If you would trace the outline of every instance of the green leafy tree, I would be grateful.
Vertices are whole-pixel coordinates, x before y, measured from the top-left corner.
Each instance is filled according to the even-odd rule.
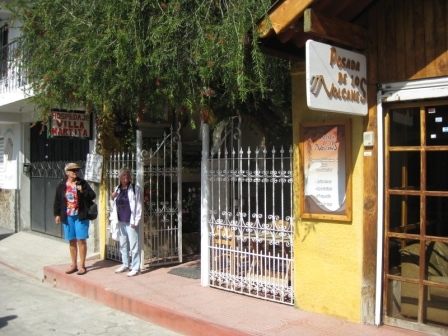
[[[8,7],[21,24],[20,51],[20,65],[27,71],[33,93],[31,100],[39,111],[41,120],[46,121],[52,108],[56,107],[69,109],[79,106],[85,106],[87,111],[96,113],[100,132],[106,132],[117,117],[132,123],[145,113],[155,117],[169,109],[201,113],[204,119],[211,119],[211,115],[217,120],[236,113],[261,117],[272,130],[283,127],[285,122],[285,107],[289,106],[289,83],[288,62],[261,53],[256,26],[257,21],[265,15],[271,4],[271,0],[100,0],[11,0]]]

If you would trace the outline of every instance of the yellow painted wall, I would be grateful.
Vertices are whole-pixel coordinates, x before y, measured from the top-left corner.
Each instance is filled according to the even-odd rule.
[[[107,225],[108,225],[107,196],[106,183],[101,183],[100,188],[100,195],[98,199],[99,217],[98,216],[99,230],[100,252],[100,259],[106,259],[106,255],[107,253],[106,248],[108,236]]]
[[[363,154],[362,149],[363,117],[311,110],[307,107],[305,83],[305,63],[293,65],[291,72],[292,86],[294,160],[294,212],[295,222],[294,245],[294,286],[296,307],[302,310],[340,317],[349,321],[361,322],[362,255],[363,211]],[[299,153],[299,128],[300,122],[309,122],[346,119],[350,117],[352,124],[352,222],[342,222],[304,219],[300,219],[300,183],[299,168],[301,164]]]

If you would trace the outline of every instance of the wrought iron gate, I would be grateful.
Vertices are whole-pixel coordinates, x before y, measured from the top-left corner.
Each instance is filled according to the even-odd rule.
[[[132,172],[133,180],[138,182],[142,186],[143,198],[143,208],[142,221],[140,227],[140,238],[142,253],[142,268],[145,264],[160,265],[182,262],[182,214],[180,204],[182,204],[182,175],[181,171],[182,163],[182,148],[179,134],[171,128],[171,132],[152,144],[148,141],[141,140],[141,132],[137,136],[137,153],[115,153],[110,156],[108,166],[108,190],[110,194],[119,183],[118,175],[121,168],[126,165]],[[119,261],[121,259],[118,243],[110,239],[107,248],[107,258]],[[154,144],[153,148],[142,149],[142,147],[150,146]]]
[[[210,286],[282,303],[293,305],[293,220],[292,216],[293,206],[292,147],[288,151],[263,148],[244,151],[240,144],[241,135],[240,120],[238,125],[227,130],[220,141],[216,141],[211,152],[207,174],[209,193],[208,201],[209,213],[208,219],[209,245],[209,272],[208,277]]]
[[[107,200],[111,200],[111,195],[115,189],[115,187],[119,185],[119,172],[121,168],[126,167],[131,171],[131,178],[134,183],[136,180],[136,170],[137,172],[136,153],[119,152],[113,152],[109,157],[107,164],[106,177],[107,175]],[[121,256],[118,242],[109,237],[106,247],[106,258],[112,260],[121,261]],[[108,215],[111,210],[111,202],[108,205]]]
[[[153,148],[141,152],[142,163],[144,168],[144,213],[143,218],[144,226],[143,245],[144,258],[147,263],[159,265],[182,262],[182,213],[181,209],[182,199],[182,148],[180,135],[171,128],[171,132],[167,135]]]

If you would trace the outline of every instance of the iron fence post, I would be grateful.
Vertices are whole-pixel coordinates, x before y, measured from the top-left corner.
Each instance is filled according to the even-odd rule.
[[[201,124],[202,142],[202,151],[201,174],[201,246],[201,286],[209,286],[210,278],[210,264],[209,241],[209,227],[208,223],[209,213],[209,205],[208,203],[210,194],[208,177],[209,167],[209,139],[210,135],[209,126],[206,122]]]
[[[183,258],[182,229],[182,200],[183,202],[182,195],[182,177],[183,173],[182,168],[182,140],[180,134],[180,123],[179,128],[177,132],[179,141],[178,139],[177,166],[177,184],[178,188],[177,192],[178,214],[178,246],[179,262],[182,263]]]
[[[136,145],[137,149],[136,158],[136,181],[138,186],[140,186],[140,193],[141,193],[140,197],[142,204],[142,209],[144,209],[144,165],[142,157],[142,144],[143,142],[142,137],[142,133],[139,129],[136,132]],[[143,215],[138,224],[138,230],[139,234],[138,245],[140,252],[141,259],[140,260],[140,269],[142,270],[144,266],[145,255],[144,254],[144,222],[142,219]]]

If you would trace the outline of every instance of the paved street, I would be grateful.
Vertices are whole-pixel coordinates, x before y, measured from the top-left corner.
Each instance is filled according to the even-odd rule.
[[[110,308],[71,293],[54,288],[11,270],[0,264],[0,335],[31,335],[35,336],[44,335],[126,335],[132,334],[162,336],[172,336],[180,335],[116,310]]]

